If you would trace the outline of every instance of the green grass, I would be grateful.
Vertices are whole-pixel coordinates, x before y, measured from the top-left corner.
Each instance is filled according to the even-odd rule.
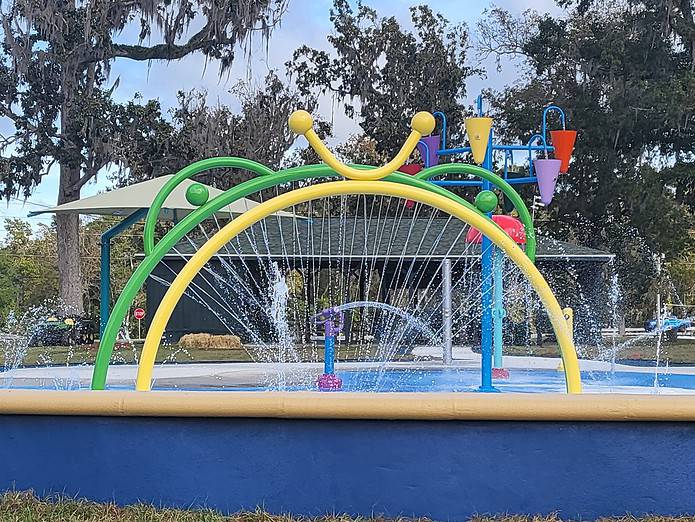
[[[259,510],[252,512],[241,512],[226,516],[212,510],[198,509],[184,510],[159,508],[148,505],[136,505],[120,507],[112,503],[102,504],[80,499],[61,497],[38,498],[30,492],[9,492],[0,496],[0,522],[240,522],[385,522],[390,521],[405,522],[424,521],[428,519],[411,519],[405,518],[389,519],[376,516],[369,518],[351,517],[347,515],[329,515],[313,518],[294,517],[286,514],[276,515]],[[556,515],[540,516],[503,515],[494,517],[480,516],[471,517],[471,522],[562,522],[562,518]],[[695,517],[666,517],[658,516],[636,517],[626,516],[597,519],[602,522],[693,522]]]
[[[77,346],[71,347],[58,346],[54,347],[30,347],[22,362],[22,366],[50,365],[81,364],[93,364],[96,357],[97,349],[91,346]],[[167,361],[186,362],[196,361],[200,362],[213,361],[246,362],[251,360],[246,351],[242,350],[220,349],[201,349],[187,350],[181,349],[176,346],[167,345],[161,347],[158,353],[157,362]],[[141,350],[142,345],[118,347],[113,351],[112,363],[134,363]],[[4,364],[3,356],[0,352],[0,365]]]
[[[60,497],[51,497],[44,499],[39,499],[30,492],[9,492],[0,497],[0,521],[6,522],[69,522],[137,522],[244,522],[292,522],[299,519],[286,515],[272,515],[260,510],[253,512],[244,512],[226,516],[212,510],[200,509],[184,510],[160,508],[142,504],[123,507],[119,507],[112,503],[101,504],[85,500]],[[332,516],[313,519],[318,522],[323,521],[347,522],[353,520],[346,516]]]
[[[183,349],[175,345],[162,345],[158,351],[157,362],[253,362],[247,350],[242,349],[223,349],[205,348]],[[73,347],[30,347],[21,366],[80,364],[93,364],[98,350],[92,346],[77,346]],[[675,341],[665,341],[662,345],[660,360],[662,364],[695,364],[695,340],[679,339]],[[617,360],[655,360],[655,343],[653,337],[635,342],[633,338],[616,339],[618,345],[628,341],[632,341],[629,345],[620,349],[617,355]],[[541,347],[535,345],[525,346],[505,346],[503,354],[508,355],[548,357],[559,357],[559,349],[556,343],[547,342]],[[142,348],[142,344],[137,343],[132,346],[120,345],[113,352],[112,363],[130,364],[135,362]],[[365,360],[365,352],[357,359],[356,354],[361,352],[357,347],[341,344],[336,351],[340,361]],[[303,360],[322,360],[322,347],[320,343],[315,349],[308,346],[297,348]],[[581,347],[577,348],[581,358],[596,359],[600,354],[596,347]],[[603,358],[609,357],[610,340],[605,340]],[[395,360],[412,360],[412,355],[395,356]],[[4,365],[4,354],[0,351],[0,366]]]
[[[632,338],[618,338],[615,343],[619,348],[616,355],[616,360],[628,360],[637,361],[641,360],[650,361],[655,360],[655,340],[651,338],[636,341]],[[667,360],[669,364],[695,364],[695,340],[683,339],[673,341],[665,340],[662,344],[660,354],[660,361],[665,364]],[[534,356],[543,357],[559,357],[559,348],[557,344],[547,342],[541,347],[535,345],[525,346],[505,346],[504,355]],[[602,355],[597,347],[577,347],[580,358],[593,359],[610,357],[611,340],[606,339]],[[620,347],[624,342],[630,342],[626,346]]]
[[[176,345],[162,345],[158,351],[156,362],[254,362],[247,351],[243,349],[215,348],[180,348]],[[93,364],[96,357],[97,349],[93,346],[79,346],[67,347],[63,346],[45,347],[30,347],[23,359],[22,366],[27,367],[41,365],[65,365]],[[119,364],[130,364],[135,362],[142,349],[142,343],[136,343],[132,345],[120,345],[113,350],[112,363]],[[364,360],[366,353],[353,346],[341,345],[337,350],[338,359],[343,361],[354,360]],[[319,345],[315,348],[308,346],[298,347],[298,351],[303,360],[310,361],[316,360],[317,356],[322,361],[323,345]],[[412,355],[395,356],[394,360],[412,360]],[[4,354],[0,351],[0,366],[4,365]],[[355,359],[357,352],[361,355],[359,359]],[[373,356],[376,350],[375,346],[371,352]]]

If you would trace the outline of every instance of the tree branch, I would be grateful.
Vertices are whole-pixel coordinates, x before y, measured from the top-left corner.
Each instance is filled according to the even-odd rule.
[[[138,61],[180,59],[191,53],[202,49],[206,47],[233,44],[235,43],[235,39],[231,38],[217,39],[208,37],[209,33],[209,28],[207,24],[197,33],[190,38],[187,43],[180,45],[163,43],[149,47],[137,45],[118,44],[114,44],[109,58],[126,58]]]
[[[95,177],[96,173],[93,169],[88,169],[85,174],[80,177],[78,181],[70,185],[67,192],[75,192],[75,191],[79,192],[83,186],[87,183],[93,178]]]
[[[20,130],[16,127],[22,126],[26,128],[22,136],[18,136],[13,138],[5,138],[3,135],[3,142],[5,146],[13,141],[32,134],[38,134],[42,131],[26,117],[16,113],[7,105],[0,103],[0,115],[3,115],[11,120],[15,126],[15,132],[19,134]],[[62,140],[72,147],[76,147],[75,142],[65,134],[60,132],[53,132],[49,134],[45,133],[48,137]]]
[[[13,124],[16,126],[23,126],[27,128],[28,132],[32,132],[34,133],[38,132],[38,128],[34,125],[24,116],[13,112],[9,106],[4,104],[0,104],[0,111],[3,115],[12,120]]]
[[[86,169],[84,174],[74,183],[69,186],[68,192],[78,191],[92,179],[97,175],[97,173],[108,163],[101,163],[103,164],[93,166]]]

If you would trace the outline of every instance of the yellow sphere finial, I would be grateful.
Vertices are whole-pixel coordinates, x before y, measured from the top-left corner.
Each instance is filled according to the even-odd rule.
[[[414,115],[411,121],[411,128],[422,135],[427,135],[431,134],[435,127],[436,123],[434,116],[430,113],[426,111],[421,111]]]
[[[307,111],[303,110],[297,110],[292,113],[289,118],[288,123],[290,128],[294,133],[303,135],[311,129],[313,125],[313,118]]]

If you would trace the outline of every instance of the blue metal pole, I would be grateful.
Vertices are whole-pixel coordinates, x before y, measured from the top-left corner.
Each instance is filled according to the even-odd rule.
[[[460,154],[464,153],[471,152],[471,147],[455,147],[457,148],[447,149],[442,148],[437,151],[438,155],[447,155]]]
[[[481,367],[481,383],[479,391],[484,392],[493,392],[498,391],[492,384],[492,291],[493,249],[491,240],[483,234],[482,239],[482,247],[481,286],[482,290],[481,345],[482,358]],[[493,164],[493,132],[491,129],[485,159],[482,166],[488,170],[492,170]],[[482,96],[478,96],[477,103],[479,116],[483,116],[482,103]],[[483,179],[482,190],[490,190],[491,183]],[[490,218],[492,213],[487,213]]]
[[[324,355],[324,375],[330,375],[334,374],[335,345],[335,339],[334,335],[327,333],[325,337],[324,348],[325,346]]]
[[[537,151],[546,151],[553,152],[555,148],[551,145],[546,145],[544,141],[544,145],[531,145],[529,142],[529,145],[503,145],[497,144],[493,145],[493,150],[498,151],[526,151],[530,150]],[[534,135],[535,138],[540,138],[540,134],[536,134],[538,135]]]
[[[547,116],[549,112],[555,111],[559,113],[563,129],[565,129],[565,115],[563,110],[559,107],[555,105],[549,105],[543,110],[542,117],[542,127],[541,134],[546,141],[547,131]]]
[[[554,146],[550,145],[506,145],[495,144],[491,147],[493,151],[543,151],[554,152]],[[449,149],[442,148],[437,151],[437,155],[451,155],[467,153],[471,151],[471,147],[458,147]],[[541,136],[538,133],[536,137]]]
[[[446,149],[446,141],[447,123],[446,116],[442,111],[437,111],[433,113],[433,117],[440,117],[442,121],[441,138],[440,144],[442,149]]]
[[[342,379],[335,375],[335,343],[336,337],[343,330],[344,324],[344,316],[341,310],[335,306],[324,310],[313,318],[314,320],[324,325],[324,371],[317,381],[318,388],[322,391],[332,391],[342,389]]]
[[[430,182],[439,186],[445,186],[443,187],[450,186],[458,187],[467,186],[482,187],[483,183],[484,182],[472,180],[436,180]]]
[[[503,351],[503,321],[506,315],[503,298],[503,281],[504,259],[504,252],[495,247],[494,252],[493,270],[494,288],[494,305],[493,309],[494,333],[494,343],[493,368],[498,369],[503,368],[502,349]]]
[[[429,147],[425,141],[421,140],[417,143],[418,151],[421,145],[424,150],[424,154],[421,150],[420,152],[421,157],[423,158],[424,168],[428,168],[431,166],[430,163],[430,152]]]
[[[102,336],[110,315],[110,259],[111,239],[118,235],[141,219],[146,215],[148,209],[139,209],[113,227],[104,232],[101,236],[100,280],[100,338]]]

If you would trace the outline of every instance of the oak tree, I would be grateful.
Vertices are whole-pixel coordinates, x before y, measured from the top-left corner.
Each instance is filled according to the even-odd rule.
[[[199,52],[209,60],[219,61],[221,73],[227,71],[233,62],[238,45],[257,33],[267,37],[285,9],[284,0],[14,0],[5,4],[0,14],[3,36],[3,53],[0,59],[0,114],[11,121],[15,131],[1,140],[0,191],[5,198],[18,194],[28,195],[54,165],[60,173],[58,204],[79,200],[81,188],[106,166],[120,159],[119,147],[127,138],[118,136],[120,107],[112,99],[118,81],[108,84],[109,71],[115,59],[140,61],[175,60]],[[57,216],[59,294],[68,307],[82,311],[79,252],[79,218],[75,215]]]

